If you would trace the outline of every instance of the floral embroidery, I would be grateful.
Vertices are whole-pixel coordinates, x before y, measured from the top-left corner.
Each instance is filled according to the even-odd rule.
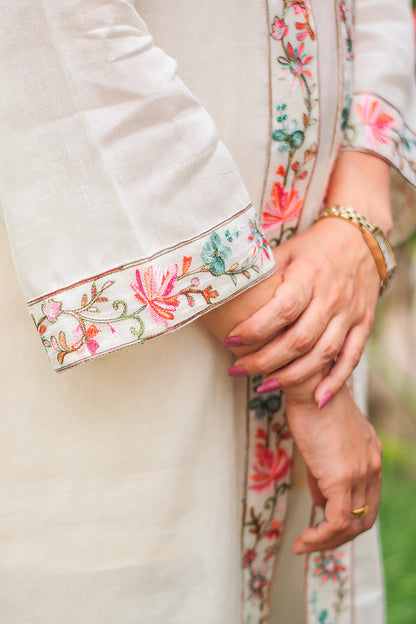
[[[403,174],[412,184],[416,187],[416,133],[404,124],[402,116],[399,111],[377,95],[369,93],[355,93],[350,116],[344,135],[343,149],[363,149],[374,152],[389,162]]]
[[[49,357],[57,370],[62,370],[94,357],[152,337],[176,328],[204,313],[208,308],[219,304],[273,271],[274,267],[271,251],[257,223],[254,209],[250,206],[216,228],[186,244],[186,255],[181,252],[182,245],[166,251],[153,258],[124,266],[79,283],[30,303],[33,318]]]
[[[387,144],[392,138],[389,132],[394,122],[394,118],[385,112],[381,103],[377,100],[368,96],[364,98],[363,103],[357,103],[357,111],[358,115],[365,124],[365,134],[367,142],[374,146],[378,143]]]
[[[350,7],[347,7],[347,3],[345,1],[341,1],[339,5],[339,11],[341,22],[344,26],[345,32],[345,37],[346,59],[351,61],[354,57],[353,42],[353,35],[354,15]]]
[[[288,28],[284,21],[280,19],[276,16],[275,19],[272,25],[272,31],[271,35],[274,39],[279,40],[286,36],[288,32]]]
[[[312,75],[309,70],[304,67],[311,62],[313,56],[307,56],[304,52],[304,43],[301,43],[296,49],[288,42],[286,50],[286,56],[282,56],[278,57],[278,62],[282,65],[288,67],[282,73],[280,77],[281,79],[285,78],[289,78],[292,90],[299,85],[305,92],[306,88],[306,81],[305,76],[312,78]]]
[[[62,312],[61,306],[61,302],[54,301],[53,298],[42,304],[42,309],[43,313],[47,318],[49,322],[54,323],[58,317]]]
[[[341,65],[342,69],[341,74],[343,78],[343,86],[341,95],[343,99],[341,109],[340,129],[343,133],[347,127],[352,103],[353,77],[354,43],[353,39],[354,31],[354,12],[350,0],[340,0],[338,10],[340,18],[338,22],[341,52]]]
[[[291,460],[286,451],[282,448],[277,448],[275,453],[266,447],[264,443],[256,444],[255,455],[258,463],[253,466],[254,473],[250,475],[251,484],[248,488],[261,492],[270,488],[277,481],[285,477],[288,473],[291,464]],[[264,430],[259,430],[262,435]]]
[[[308,556],[307,568],[308,624],[351,624],[351,600],[352,596],[351,585],[351,544],[349,543],[338,549],[321,551],[318,555],[314,552]],[[313,525],[323,520],[323,510],[315,507]]]
[[[279,222],[284,223],[298,217],[302,207],[302,201],[299,196],[297,189],[292,187],[290,191],[285,191],[282,183],[278,181],[274,183],[271,192],[271,206],[267,201],[263,215],[263,225],[265,229],[272,227]]]
[[[270,27],[271,49],[272,96],[279,94],[280,100],[273,98],[275,110],[277,114],[273,121],[271,136],[272,151],[266,185],[268,197],[263,200],[262,221],[264,226],[272,235],[271,241],[272,246],[278,245],[284,240],[295,234],[302,210],[308,180],[317,155],[317,70],[315,33],[310,2],[299,0],[284,0],[280,2],[268,2],[271,15],[277,9]],[[286,97],[280,97],[281,90],[280,80],[288,80],[290,85]]]
[[[314,560],[317,565],[314,575],[321,577],[321,582],[324,583],[330,578],[334,583],[340,580],[340,573],[345,572],[346,568],[341,562],[345,554],[344,551],[337,552],[336,550],[325,550],[320,553],[320,555],[315,557]]]
[[[246,496],[244,503],[243,546],[243,589],[245,601],[245,622],[266,622],[268,607],[267,601],[270,581],[275,557],[283,532],[285,511],[286,493],[290,486],[291,458],[293,445],[285,415],[281,392],[259,396],[255,390],[262,381],[262,377],[254,377],[250,384],[249,421],[249,455]]]
[[[178,267],[175,264],[170,266],[162,273],[160,265],[150,266],[145,270],[143,283],[141,277],[140,270],[136,269],[136,282],[130,284],[135,293],[136,299],[141,303],[149,307],[150,314],[155,322],[164,324],[167,328],[168,321],[174,319],[174,313],[179,305],[179,294],[171,294],[176,283]]]
[[[252,251],[252,256],[259,255],[261,266],[266,260],[270,260],[271,257],[269,244],[264,235],[257,222],[249,221],[249,226],[252,233],[248,236],[248,240],[254,243]]]
[[[225,272],[226,260],[232,256],[232,251],[230,247],[222,243],[222,242],[218,234],[215,232],[210,236],[210,240],[205,243],[202,248],[201,255],[204,262],[209,265],[209,270],[215,275],[220,275]]]

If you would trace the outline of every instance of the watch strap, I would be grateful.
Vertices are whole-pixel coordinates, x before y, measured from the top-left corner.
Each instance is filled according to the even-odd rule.
[[[340,218],[346,220],[360,230],[374,258],[380,278],[380,294],[382,293],[394,274],[396,269],[396,263],[393,251],[387,238],[381,228],[371,223],[362,215],[356,212],[353,208],[341,206],[334,206],[324,210],[318,217],[317,220],[324,218]]]

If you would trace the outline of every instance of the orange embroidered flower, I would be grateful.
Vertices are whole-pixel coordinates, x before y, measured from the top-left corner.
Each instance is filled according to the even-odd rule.
[[[141,303],[147,306],[153,319],[156,323],[160,323],[167,327],[169,320],[174,320],[174,313],[179,305],[179,294],[174,294],[173,290],[177,280],[177,276],[178,268],[176,264],[171,264],[163,273],[160,265],[150,266],[145,270],[143,277],[143,282],[139,269],[136,270],[136,282],[130,284],[135,293],[135,297]]]
[[[265,444],[257,443],[255,449],[255,454],[257,463],[253,467],[254,473],[249,476],[252,482],[249,488],[260,492],[266,490],[276,482],[285,477],[289,470],[291,463],[291,459],[283,448],[277,448],[275,453],[267,448]]]
[[[269,527],[264,533],[264,535],[267,539],[272,540],[276,540],[280,538],[282,536],[283,532],[283,522],[276,519],[274,519],[271,523]]]
[[[324,583],[330,578],[334,582],[338,581],[340,573],[346,571],[346,567],[341,562],[342,558],[345,554],[345,551],[338,552],[335,550],[326,550],[321,552],[319,556],[314,559],[317,566],[314,572],[314,576],[321,576],[321,582]]]
[[[281,182],[277,181],[273,185],[270,195],[272,206],[267,201],[262,216],[263,222],[263,226],[265,229],[270,228],[280,223],[289,221],[298,217],[302,207],[302,200],[299,196],[298,190],[291,186],[290,191],[286,191]]]
[[[384,110],[380,102],[376,99],[366,96],[362,103],[357,103],[357,113],[364,123],[366,127],[365,130],[366,139],[370,144],[375,145],[378,143],[385,144],[389,143],[392,139],[389,132],[394,122],[394,118],[387,114]]]

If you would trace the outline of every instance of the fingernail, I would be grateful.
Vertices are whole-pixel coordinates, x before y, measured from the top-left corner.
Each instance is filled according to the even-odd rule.
[[[257,393],[264,393],[280,389],[281,385],[276,381],[274,380],[270,380],[262,384],[257,387]]]
[[[328,392],[326,392],[321,399],[318,404],[318,409],[319,409],[323,408],[332,397],[332,393]]]
[[[224,347],[238,347],[243,345],[243,343],[240,337],[236,336],[226,338],[223,342]]]
[[[235,377],[243,377],[248,376],[248,373],[244,366],[233,366],[228,369],[228,375]]]

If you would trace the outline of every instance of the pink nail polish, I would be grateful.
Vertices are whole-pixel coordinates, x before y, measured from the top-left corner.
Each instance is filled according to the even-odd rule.
[[[323,408],[332,397],[332,393],[328,392],[326,392],[321,399],[318,404],[318,408],[320,409]]]
[[[276,381],[274,380],[270,380],[260,385],[257,389],[257,393],[264,393],[269,392],[280,389],[281,385]]]
[[[235,377],[243,377],[248,376],[248,373],[244,366],[233,366],[228,369],[228,375]]]
[[[226,338],[223,342],[224,347],[237,347],[242,346],[243,343],[240,337],[236,336]]]

